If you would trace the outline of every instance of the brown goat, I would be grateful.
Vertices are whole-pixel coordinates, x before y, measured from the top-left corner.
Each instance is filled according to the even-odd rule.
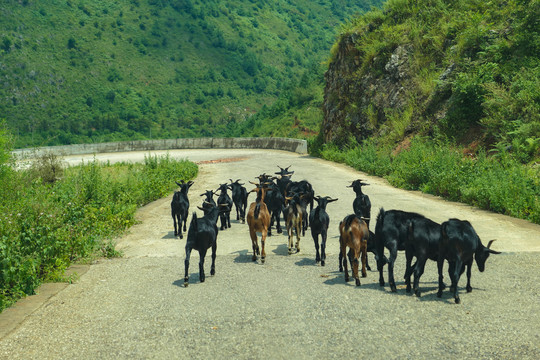
[[[267,184],[258,184],[250,182],[256,186],[256,188],[249,192],[256,192],[257,196],[256,201],[250,204],[250,207],[247,216],[247,221],[252,242],[253,253],[252,260],[257,261],[257,255],[261,254],[261,262],[264,263],[266,255],[265,252],[265,244],[266,238],[270,224],[270,214],[264,201],[264,199],[267,189]],[[261,243],[262,251],[260,254],[259,250],[257,232],[261,232]]]
[[[356,281],[356,286],[360,286],[360,281],[358,273],[359,263],[359,258],[361,255],[362,269],[362,277],[366,277],[367,242],[369,235],[369,231],[365,222],[353,214],[346,216],[339,226],[340,234],[340,247],[343,260],[345,279],[345,281],[349,281],[349,276],[347,264],[347,246],[352,250],[352,256],[349,260],[351,264],[353,275]]]
[[[292,197],[285,197],[288,203],[287,207],[283,210],[287,230],[288,234],[288,254],[298,253],[300,250],[300,235],[302,231],[302,227],[305,214],[300,203],[300,197],[296,194]],[[296,235],[297,239],[295,247],[296,251],[293,247],[293,231],[296,231]]]

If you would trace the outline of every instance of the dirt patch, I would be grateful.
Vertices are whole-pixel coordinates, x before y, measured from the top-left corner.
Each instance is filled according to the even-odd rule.
[[[206,164],[225,163],[235,162],[242,161],[249,159],[248,157],[238,157],[234,158],[227,158],[221,159],[205,160],[196,162],[197,165]]]

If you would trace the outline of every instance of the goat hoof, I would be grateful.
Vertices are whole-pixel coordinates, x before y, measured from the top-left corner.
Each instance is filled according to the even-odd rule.
[[[188,282],[184,282],[184,287],[188,287]]]
[[[366,267],[368,271],[371,271],[371,267],[369,266]]]
[[[438,291],[437,293],[437,297],[440,298],[442,297],[442,291]]]
[[[385,285],[385,282],[383,281],[379,281],[379,285],[382,287],[386,286]]]
[[[419,289],[415,289],[415,291],[414,291],[416,296],[419,298],[421,297],[421,293]]]
[[[472,287],[466,287],[466,291],[469,293],[472,292]]]
[[[261,263],[264,264],[265,262],[265,258],[263,257],[261,257]]]
[[[257,256],[255,255],[252,256],[252,261],[256,261],[257,260]]]
[[[183,235],[180,235],[180,239],[183,239]]]
[[[325,260],[321,261],[321,266],[325,266],[325,261],[323,261]]]
[[[397,292],[397,289],[395,285],[391,285],[390,288],[391,288],[391,292],[395,292],[393,293]]]
[[[356,282],[356,286],[360,286],[361,284],[359,279],[357,277]]]
[[[410,293],[411,291],[411,286],[409,285],[407,285],[406,290],[407,293]]]
[[[210,275],[213,276],[215,275],[215,270],[211,270]]]
[[[455,303],[458,304],[460,304],[460,298],[458,297],[455,298]]]
[[[362,275],[362,277],[365,277],[363,278],[367,277],[367,274],[363,272]]]

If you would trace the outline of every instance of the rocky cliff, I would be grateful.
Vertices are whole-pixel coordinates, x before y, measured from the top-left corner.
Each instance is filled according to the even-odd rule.
[[[398,141],[409,133],[416,131],[421,127],[425,130],[426,120],[434,122],[443,117],[447,109],[447,101],[450,95],[449,87],[445,82],[455,67],[441,68],[437,85],[429,92],[421,91],[412,76],[411,58],[416,50],[410,44],[400,44],[391,49],[386,56],[378,55],[365,64],[364,55],[359,48],[359,43],[364,38],[360,34],[351,33],[342,36],[336,45],[337,49],[325,75],[326,82],[323,107],[324,117],[322,128],[325,142],[332,142],[342,144],[349,142],[353,136],[357,142],[374,135],[387,135],[393,132],[392,139]]]

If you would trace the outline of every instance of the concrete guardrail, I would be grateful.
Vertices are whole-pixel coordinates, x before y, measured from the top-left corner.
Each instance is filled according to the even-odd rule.
[[[35,156],[47,153],[52,153],[65,156],[70,155],[117,152],[160,150],[185,149],[211,149],[215,148],[232,149],[268,149],[283,150],[303,154],[307,154],[307,141],[298,139],[261,137],[262,138],[198,138],[176,139],[148,140],[103,143],[81,144],[31,148],[14,150],[12,153],[19,157]]]

